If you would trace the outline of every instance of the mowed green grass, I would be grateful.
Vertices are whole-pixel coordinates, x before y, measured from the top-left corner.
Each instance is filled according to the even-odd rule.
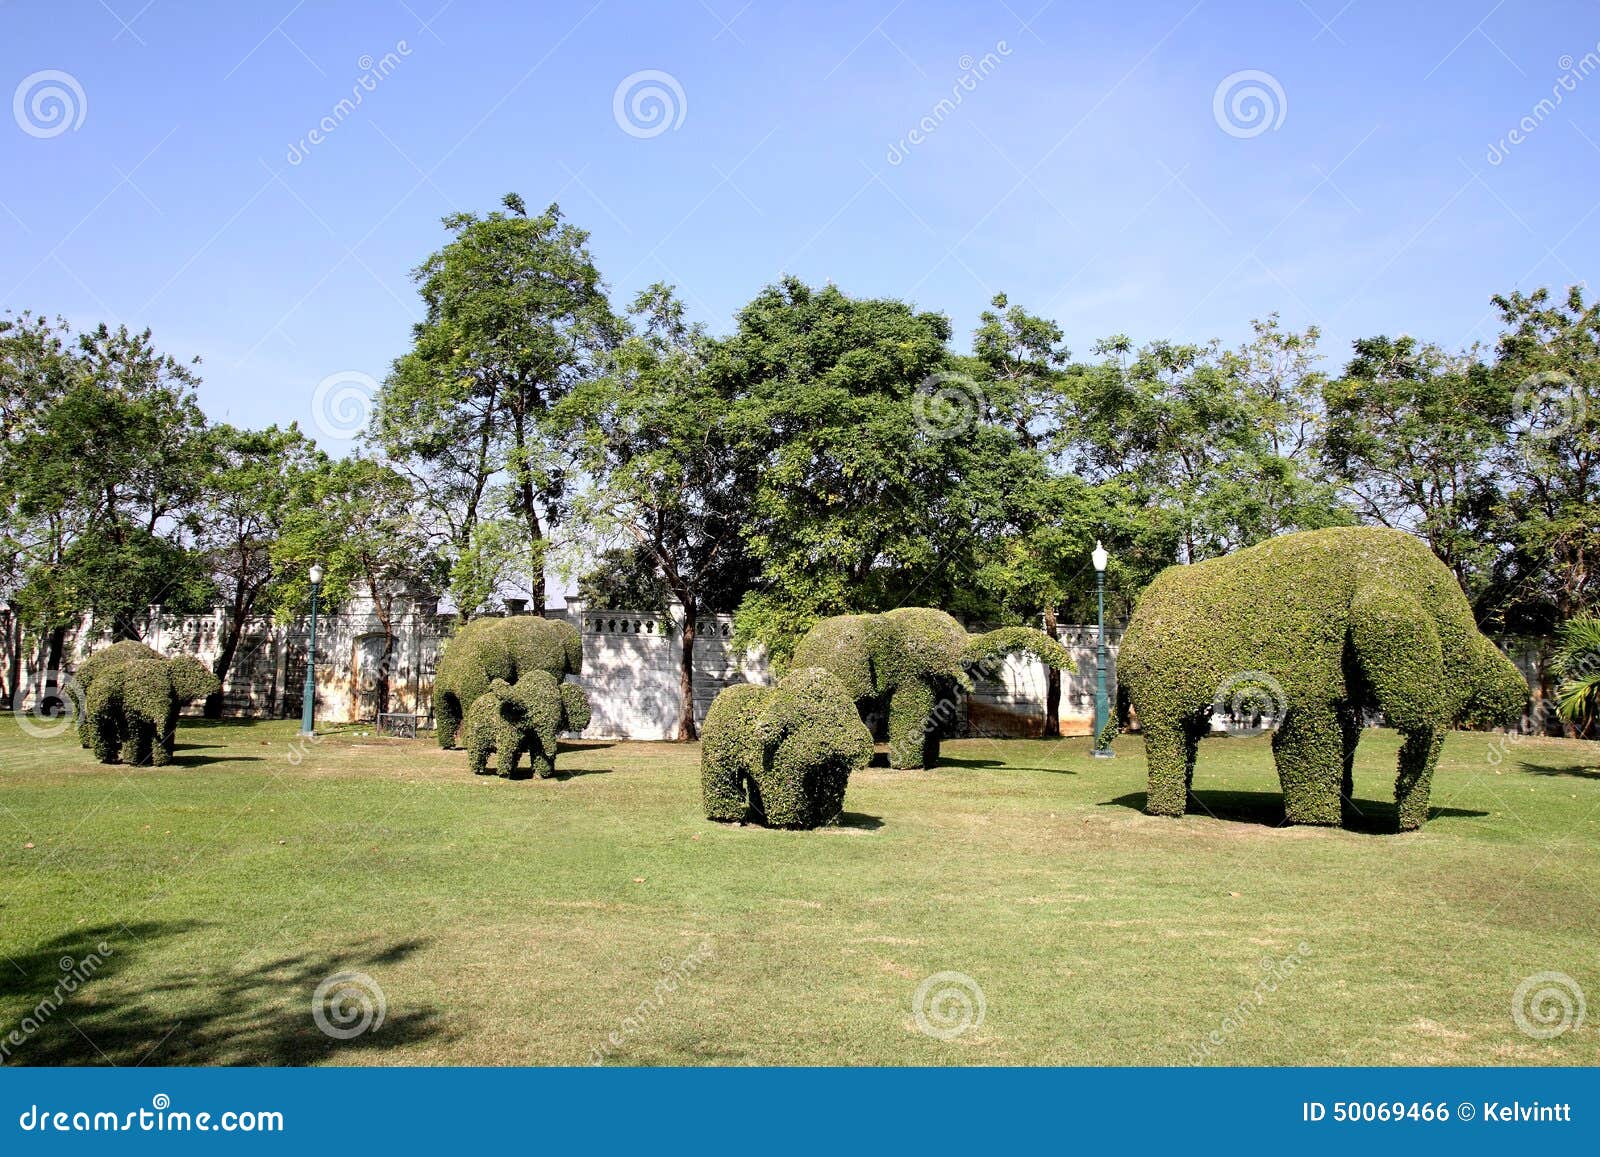
[[[598,1053],[614,1064],[1188,1064],[1213,1032],[1208,1064],[1596,1064],[1600,1050],[1594,1019],[1550,1041],[1525,1036],[1512,1017],[1513,990],[1530,974],[1561,971],[1600,1001],[1600,746],[1453,734],[1434,787],[1435,816],[1420,834],[1389,836],[1395,735],[1370,731],[1362,743],[1356,794],[1372,831],[1284,828],[1266,739],[1216,739],[1203,745],[1196,786],[1205,809],[1178,821],[1143,816],[1144,758],[1138,737],[1123,737],[1111,762],[1091,759],[1086,740],[951,742],[945,767],[908,773],[875,766],[851,782],[844,826],[806,834],[714,825],[700,816],[697,748],[645,743],[580,743],[560,756],[563,779],[511,782],[469,775],[462,752],[440,752],[432,743],[330,735],[293,764],[294,723],[183,724],[178,767],[101,767],[68,736],[39,740],[0,722],[0,1044],[103,941],[103,964],[8,1055],[10,1063],[584,1064]],[[319,1032],[311,1013],[318,983],[341,970],[365,973],[384,994],[383,1024],[348,1041]],[[948,1041],[920,1031],[913,1007],[920,982],[938,972],[962,972],[982,990],[983,1019]]]

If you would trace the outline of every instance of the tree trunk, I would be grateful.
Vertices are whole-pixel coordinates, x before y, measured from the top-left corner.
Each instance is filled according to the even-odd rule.
[[[36,700],[38,714],[54,714],[61,706],[63,702],[60,690],[63,680],[62,664],[65,645],[66,627],[55,627],[50,630],[46,638],[45,661],[39,675],[39,691]],[[68,711],[76,710],[69,702],[65,706]]]
[[[697,608],[693,599],[684,602],[684,620],[681,637],[680,684],[681,715],[676,738],[678,742],[692,742],[698,737],[694,714],[694,651],[697,634]]]
[[[1060,715],[1060,705],[1062,690],[1061,672],[1055,668],[1047,666],[1046,710],[1043,735],[1047,738],[1061,738]],[[1047,607],[1044,613],[1045,632],[1053,639],[1059,640],[1059,625],[1054,607]]]
[[[379,664],[378,675],[375,685],[375,714],[381,716],[389,711],[390,677],[394,651],[395,637],[385,623],[384,648]]]
[[[220,651],[213,664],[213,673],[221,683],[225,683],[237,650],[242,633],[243,619],[236,614],[231,616],[229,626],[225,634]],[[220,686],[217,691],[206,697],[203,708],[203,716],[208,719],[218,719],[222,718],[223,700],[223,692]]]
[[[6,702],[14,708],[21,706],[22,638],[20,618],[15,610],[7,608],[5,615],[8,655],[6,685]]]

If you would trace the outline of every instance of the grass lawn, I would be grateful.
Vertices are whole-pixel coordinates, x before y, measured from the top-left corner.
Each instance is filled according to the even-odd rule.
[[[1370,731],[1361,746],[1356,795],[1373,831],[1285,828],[1265,739],[1208,740],[1195,781],[1204,809],[1178,821],[1143,816],[1143,747],[1125,736],[1113,761],[1090,759],[1086,740],[952,742],[939,770],[904,772],[875,767],[851,782],[844,826],[807,834],[713,825],[699,815],[698,748],[646,743],[579,743],[561,755],[562,779],[511,782],[469,775],[462,752],[441,753],[432,743],[330,735],[292,765],[293,722],[182,725],[178,765],[160,770],[99,766],[71,738],[35,739],[0,721],[0,1043],[11,1063],[584,1064],[596,1053],[622,1064],[1184,1064],[1198,1057],[1217,1064],[1595,1064],[1600,1058],[1599,1007],[1581,1029],[1544,1041],[1518,1031],[1512,993],[1531,973],[1564,972],[1600,1001],[1600,745],[1530,739],[1488,756],[1503,737],[1452,735],[1433,789],[1434,817],[1420,834],[1389,836],[1395,735]],[[329,1038],[312,1023],[312,994],[328,975],[347,970],[368,974],[385,996],[383,1025],[349,1041]],[[965,974],[982,989],[983,1021],[948,1041],[919,1030],[912,1006],[921,981],[945,970]],[[93,952],[99,969],[17,1046],[5,1038]],[[955,1003],[934,1001],[934,1027]]]

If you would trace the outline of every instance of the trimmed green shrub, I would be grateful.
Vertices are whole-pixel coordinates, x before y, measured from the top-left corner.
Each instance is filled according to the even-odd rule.
[[[1512,663],[1477,629],[1468,603],[1454,577],[1420,539],[1384,528],[1342,527],[1286,535],[1225,557],[1163,571],[1142,595],[1122,641],[1117,667],[1144,732],[1149,773],[1146,812],[1177,817],[1185,812],[1199,739],[1209,731],[1213,708],[1230,696],[1280,719],[1272,744],[1290,823],[1338,825],[1351,793],[1351,770],[1365,710],[1382,710],[1404,737],[1395,787],[1399,829],[1414,830],[1427,818],[1431,776],[1448,727],[1469,719],[1483,726],[1510,725],[1520,716],[1529,688]]]
[[[83,688],[83,717],[80,723],[80,739],[86,737],[100,762],[163,766],[172,762],[178,716],[182,705],[220,690],[220,681],[195,657],[183,655],[167,659],[142,643],[119,643],[90,656],[76,674]]]
[[[495,678],[514,684],[528,671],[544,671],[560,682],[566,674],[579,675],[582,670],[582,645],[578,629],[570,623],[531,616],[514,616],[502,618],[479,618],[468,623],[447,643],[440,658],[434,682],[434,703],[438,743],[447,750],[456,744],[465,709],[486,693]],[[572,692],[562,692],[574,701],[567,712],[570,719],[582,716],[584,723],[574,725],[579,730],[588,723],[588,705],[581,688],[574,686]]]
[[[711,705],[702,730],[702,785],[707,818],[730,823],[750,818],[773,827],[812,829],[834,821],[842,812],[849,775],[869,764],[873,749],[872,736],[858,716],[853,701],[841,682],[820,668],[796,668],[773,688],[744,684],[725,688]]]
[[[878,614],[836,616],[817,623],[797,645],[794,660],[796,667],[817,667],[829,671],[842,684],[864,718],[886,715],[890,766],[896,768],[933,767],[937,762],[941,738],[954,734],[959,723],[960,691],[973,689],[973,675],[986,669],[997,674],[999,661],[1011,653],[1028,652],[1055,669],[1074,670],[1068,651],[1041,630],[1017,626],[972,636],[949,614],[936,609],[909,607]]]
[[[568,696],[563,691],[569,686],[581,696],[581,690],[570,684],[564,684],[544,670],[526,671],[514,685],[500,678],[492,681],[488,690],[470,705],[461,735],[469,756],[469,765],[475,774],[487,774],[487,755],[496,754],[496,773],[507,778],[526,778],[517,773],[521,755],[529,755],[529,773],[545,778],[554,774],[558,731],[582,727],[567,715]],[[581,703],[587,723],[587,700]]]

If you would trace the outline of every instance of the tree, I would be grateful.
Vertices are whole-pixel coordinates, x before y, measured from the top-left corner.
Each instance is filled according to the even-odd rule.
[[[526,585],[537,613],[544,612],[546,565],[552,531],[564,519],[571,469],[551,411],[575,386],[596,376],[619,331],[582,231],[564,222],[558,205],[530,217],[520,197],[509,194],[503,212],[451,214],[443,222],[454,238],[415,270],[426,308],[425,319],[415,327],[412,349],[397,361],[383,388],[374,420],[373,435],[398,469],[413,478],[430,521],[452,560],[452,592],[463,617],[474,613],[506,585]]]
[[[1585,305],[1582,288],[1574,285],[1560,302],[1552,305],[1548,290],[1494,297],[1507,329],[1497,344],[1493,376],[1497,388],[1510,398],[1506,439],[1498,444],[1498,463],[1506,485],[1506,527],[1500,540],[1510,546],[1499,557],[1495,575],[1508,594],[1510,625],[1544,632],[1595,607],[1600,595],[1600,520],[1594,513],[1600,498],[1600,303]]]
[[[1393,339],[1381,336],[1358,340],[1344,375],[1323,387],[1328,420],[1318,453],[1363,521],[1410,532],[1425,540],[1474,600],[1483,596],[1497,552],[1495,533],[1502,496],[1495,461],[1507,408],[1506,394],[1481,361],[1471,354],[1455,355],[1406,335]]]
[[[741,427],[738,410],[743,403],[728,388],[734,380],[721,369],[719,351],[700,329],[686,324],[683,306],[668,287],[657,283],[639,294],[630,310],[641,328],[616,349],[608,375],[577,388],[566,406],[580,435],[581,463],[594,484],[580,505],[589,525],[603,532],[614,527],[628,538],[681,609],[680,719],[676,738],[684,742],[696,738],[693,685],[694,651],[701,614],[742,593],[752,569],[743,534],[759,456],[756,444]]]
[[[377,712],[388,711],[396,623],[403,604],[418,590],[436,590],[444,577],[444,565],[415,511],[416,495],[409,480],[392,467],[367,457],[358,456],[319,464],[299,477],[290,511],[270,552],[277,578],[274,585],[276,614],[285,619],[298,615],[309,602],[309,566],[319,562],[324,568],[323,591],[329,605],[336,605],[356,594],[367,596],[385,636],[375,681]]]
[[[744,439],[763,452],[750,518],[749,542],[762,574],[741,604],[735,624],[746,644],[762,644],[781,663],[795,640],[820,616],[919,603],[965,609],[972,605],[975,563],[1006,523],[1011,459],[1018,449],[1016,435],[982,418],[974,382],[960,373],[946,351],[948,319],[889,299],[852,299],[833,286],[816,289],[790,278],[761,292],[739,315],[737,331],[721,346],[720,364],[731,377]]]
[[[232,666],[248,619],[272,602],[272,587],[277,578],[272,561],[272,548],[300,494],[300,481],[307,473],[325,467],[326,459],[293,423],[287,428],[272,427],[253,432],[224,425],[213,428],[212,468],[200,499],[195,548],[203,558],[227,614],[212,671],[224,683]],[[205,699],[204,712],[207,718],[220,718],[224,699],[220,688]]]
[[[47,680],[60,670],[66,630],[88,614],[115,640],[139,637],[150,605],[160,603],[175,611],[199,610],[212,595],[204,569],[190,551],[195,501],[203,478],[207,436],[193,390],[198,380],[191,366],[156,350],[150,333],[103,326],[74,336],[68,327],[25,314],[8,319],[0,333],[0,377],[4,378],[3,422],[6,441],[0,472],[10,511],[4,555],[15,588],[12,601],[19,619],[35,627],[44,639]]]

